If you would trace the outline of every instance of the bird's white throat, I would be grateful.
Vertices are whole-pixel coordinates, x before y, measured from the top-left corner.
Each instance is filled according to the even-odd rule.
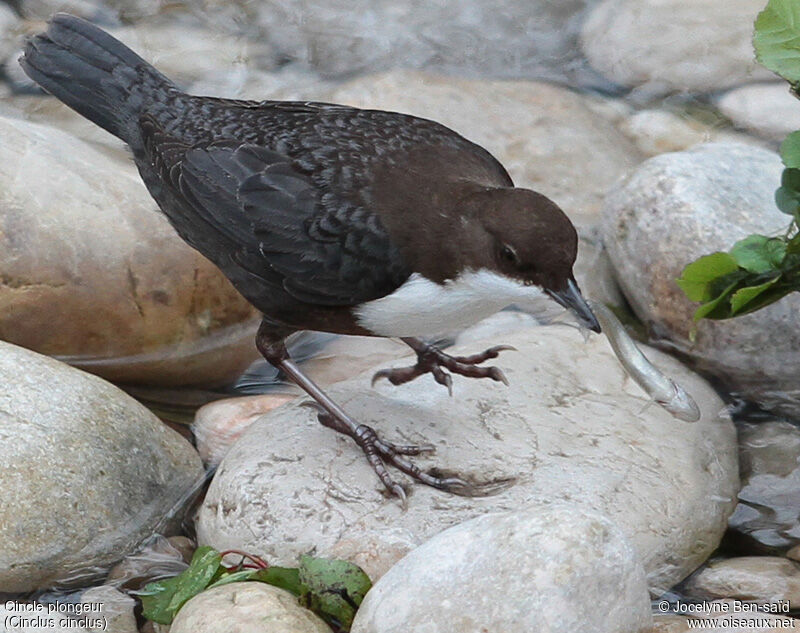
[[[539,302],[544,294],[539,287],[525,285],[517,280],[485,269],[468,271],[442,284],[438,284],[416,273],[390,295],[363,304],[354,311],[360,325],[378,335],[390,337],[413,336],[432,337],[468,327],[506,307],[516,304],[524,308]]]

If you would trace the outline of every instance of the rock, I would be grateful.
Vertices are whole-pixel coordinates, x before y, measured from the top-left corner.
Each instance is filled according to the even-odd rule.
[[[701,618],[687,618],[679,616],[668,616],[654,617],[654,625],[650,633],[684,633],[694,630],[712,630],[719,633],[777,633],[796,628],[796,620],[785,616],[761,613],[756,614],[736,612],[731,612],[724,614],[714,614]],[[688,624],[690,620],[697,622],[693,627]]]
[[[106,6],[101,2],[97,2],[93,0],[14,0],[22,17],[28,20],[45,21],[58,12],[66,12],[93,22],[103,27],[119,25],[119,17],[116,11]]]
[[[537,0],[521,3],[514,0],[489,0],[482,2],[448,3],[420,3],[413,0],[356,0],[347,5],[347,10],[327,2],[269,0],[258,4],[255,19],[266,37],[282,56],[305,62],[325,75],[334,76],[352,75],[395,68],[434,68],[457,74],[482,75],[496,77],[545,77],[561,79],[581,77],[577,33],[583,10],[595,0]]]
[[[650,604],[643,569],[630,545],[615,525],[604,517],[573,504],[535,506],[513,512],[487,514],[442,531],[406,556],[373,586],[356,615],[351,633],[400,633],[423,630],[427,633],[459,633],[467,631],[582,631],[632,633],[646,630],[651,622]],[[596,609],[601,602],[606,608]]]
[[[761,604],[774,604],[787,601],[792,605],[800,604],[800,565],[783,557],[752,556],[720,560],[710,563],[690,578],[685,585],[685,591],[691,596],[705,599],[730,598],[755,602]]]
[[[330,633],[330,628],[312,612],[300,606],[296,598],[287,591],[259,582],[237,582],[204,591],[187,602],[178,613],[170,629],[170,633]]]
[[[602,0],[589,14],[583,25],[580,38],[582,49],[593,67],[612,81],[630,87],[645,85],[648,91],[673,91],[710,92],[754,80],[774,77],[770,72],[756,64],[752,47],[753,24],[756,16],[764,7],[763,0],[730,0],[724,3],[706,0]]]
[[[797,562],[800,562],[800,545],[797,545],[792,548],[786,553],[786,557]]]
[[[684,633],[690,630],[685,617],[674,615],[654,615],[653,620],[653,625],[651,628],[649,633]]]
[[[194,544],[188,538],[178,536],[167,538],[157,534],[143,547],[136,552],[127,556],[111,568],[104,583],[118,589],[133,590],[139,590],[149,582],[175,576],[183,572],[187,567],[194,549]]]
[[[120,163],[130,163],[129,152],[122,141],[80,115],[50,95],[36,93],[12,94],[0,99],[0,116],[43,124],[69,134],[89,143],[93,149],[99,149],[104,155],[109,154]]]
[[[178,553],[185,563],[189,564],[197,547],[195,542],[191,539],[185,536],[179,535],[167,537],[167,540],[171,547]]]
[[[623,174],[641,160],[638,151],[609,121],[587,105],[587,98],[566,89],[541,82],[464,80],[415,72],[393,72],[380,75],[358,78],[331,92],[326,100],[357,106],[398,111],[436,120],[489,150],[508,170],[517,186],[532,188],[552,198],[579,225],[590,225],[596,222],[605,191]]]
[[[91,633],[86,627],[78,626],[66,615],[56,612],[48,613],[46,605],[41,605],[40,610],[32,603],[23,603],[9,600],[0,602],[0,633]]]
[[[0,339],[64,359],[114,381],[166,385],[219,385],[232,381],[257,354],[253,340],[256,311],[237,293],[216,267],[183,242],[160,214],[130,162],[119,162],[59,130],[0,116],[0,270]]]
[[[770,421],[756,424],[743,424],[739,425],[740,471],[742,479],[742,488],[739,494],[739,504],[728,522],[731,529],[750,538],[767,551],[784,550],[800,542],[800,428],[788,422]]]
[[[164,74],[184,87],[210,73],[225,69],[229,72],[236,72],[236,68],[253,67],[267,69],[274,67],[274,57],[271,49],[263,39],[250,39],[237,34],[228,34],[218,30],[158,17],[148,20],[138,21],[135,26],[110,29],[110,33],[156,67]]]
[[[4,509],[4,519],[0,524],[0,592],[21,592],[47,587],[59,580],[76,579],[85,580],[87,574],[98,574],[123,556],[158,529],[166,529],[169,515],[203,476],[200,459],[192,447],[133,399],[105,381],[38,354],[0,342],[0,420],[4,441],[0,443],[0,504]]]
[[[736,126],[775,141],[781,141],[790,133],[800,128],[800,101],[790,93],[788,85],[784,82],[778,83],[754,84],[736,88],[722,95],[717,101],[717,105],[722,113],[731,119]]]
[[[513,510],[530,504],[573,499],[612,518],[629,538],[644,563],[652,588],[667,589],[703,562],[717,546],[734,503],[739,484],[735,432],[721,401],[707,384],[665,354],[645,348],[650,358],[691,392],[704,414],[698,424],[681,423],[656,406],[643,410],[648,401],[638,386],[626,377],[603,336],[592,336],[587,343],[575,328],[555,327],[526,329],[452,348],[454,354],[473,353],[499,343],[514,345],[520,352],[505,352],[496,362],[511,380],[510,389],[492,381],[454,377],[454,398],[428,376],[396,388],[383,381],[369,388],[374,366],[357,378],[331,386],[328,393],[357,420],[375,426],[387,439],[407,443],[433,442],[438,454],[416,458],[422,469],[435,465],[482,481],[511,476],[519,478],[515,485],[494,497],[468,498],[449,495],[418,484],[410,489],[409,507],[405,512],[395,498],[386,498],[370,466],[350,440],[319,425],[314,411],[296,401],[275,410],[249,427],[223,460],[197,516],[198,541],[220,549],[239,548],[255,553],[276,564],[295,565],[299,555],[312,551],[321,557],[346,550],[376,580],[403,551],[458,523],[489,512]],[[407,365],[414,359],[406,357],[396,364]]]
[[[0,6],[0,65],[14,54],[18,47],[18,42],[19,36],[18,32],[19,28],[19,18],[13,9],[3,2]]]
[[[758,141],[745,135],[702,122],[687,116],[682,116],[666,110],[649,109],[637,111],[619,123],[619,128],[637,147],[645,156],[653,156],[664,153],[685,150],[702,143],[711,142],[739,142],[756,145]]]
[[[196,411],[192,427],[199,453],[206,467],[215,467],[220,463],[230,447],[254,420],[271,410],[296,398],[296,394],[267,394],[256,396],[248,396],[218,400],[205,405]]]
[[[268,72],[239,63],[230,67],[222,68],[206,74],[190,86],[189,92],[193,94],[231,98],[257,100],[319,100],[320,95],[328,93],[334,88],[335,84],[324,80],[308,69],[289,64],[273,71]]]
[[[795,294],[753,314],[724,321],[703,320],[697,326],[697,338],[691,343],[692,317],[697,305],[688,300],[675,282],[686,265],[703,255],[731,248],[736,241],[752,233],[769,234],[785,231],[789,218],[775,207],[774,192],[780,181],[782,163],[774,152],[740,144],[708,143],[688,151],[654,157],[626,177],[607,196],[603,224],[604,241],[623,291],[641,320],[649,324],[655,337],[665,346],[677,348],[703,371],[719,378],[731,391],[768,409],[800,416],[800,393],[796,378],[800,369],[800,296]]]
[[[140,629],[140,633],[169,633],[170,629],[170,625],[165,625],[153,622],[154,621],[147,621]]]
[[[93,618],[101,618],[101,622],[96,626],[89,626],[87,630],[93,633],[101,631],[111,633],[138,633],[137,623],[134,614],[135,600],[127,595],[108,585],[103,585],[86,590],[81,597],[81,603],[86,605],[99,606],[99,612],[91,612]]]

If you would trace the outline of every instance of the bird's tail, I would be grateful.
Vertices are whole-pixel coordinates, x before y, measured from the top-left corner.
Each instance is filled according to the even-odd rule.
[[[122,43],[101,29],[84,20],[65,13],[57,13],[50,19],[47,30],[29,40],[19,61],[26,74],[48,92],[82,115],[131,145],[135,144],[138,134],[138,118],[146,99],[156,90],[176,90],[173,83]]]

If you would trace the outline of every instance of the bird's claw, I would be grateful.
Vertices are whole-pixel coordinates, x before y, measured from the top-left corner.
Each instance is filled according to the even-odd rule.
[[[360,446],[388,493],[399,498],[403,507],[407,507],[407,495],[404,488],[392,478],[386,466],[390,464],[396,468],[419,482],[437,489],[461,496],[486,496],[503,490],[512,480],[506,479],[483,483],[471,483],[461,478],[452,476],[441,476],[433,472],[423,471],[406,457],[436,451],[432,444],[412,445],[399,445],[381,439],[371,427],[364,425],[359,425],[352,431],[338,418],[316,402],[305,402],[301,404],[317,410],[319,422],[327,427],[349,436]]]
[[[379,370],[372,376],[372,387],[380,379],[385,378],[394,385],[404,384],[426,373],[431,373],[437,383],[444,385],[452,397],[453,383],[450,372],[468,377],[487,378],[503,383],[508,386],[509,382],[502,370],[496,367],[480,367],[476,365],[496,357],[503,351],[516,351],[515,347],[508,345],[499,345],[488,349],[483,352],[468,356],[451,356],[432,346],[426,346],[418,352],[418,362],[412,366]]]

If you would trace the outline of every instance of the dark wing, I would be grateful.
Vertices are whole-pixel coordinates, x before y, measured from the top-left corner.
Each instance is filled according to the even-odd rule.
[[[217,240],[188,239],[213,261],[219,261],[219,253],[205,253],[219,244],[234,262],[268,284],[281,286],[289,295],[302,302],[332,306],[352,305],[384,296],[402,284],[411,274],[376,215],[363,207],[334,200],[326,207],[323,195],[307,176],[297,169],[287,156],[259,146],[231,141],[216,141],[204,146],[178,148],[180,144],[162,137],[149,144],[150,153],[155,155],[154,166],[166,176],[174,191],[194,212],[194,220],[212,231]]]

